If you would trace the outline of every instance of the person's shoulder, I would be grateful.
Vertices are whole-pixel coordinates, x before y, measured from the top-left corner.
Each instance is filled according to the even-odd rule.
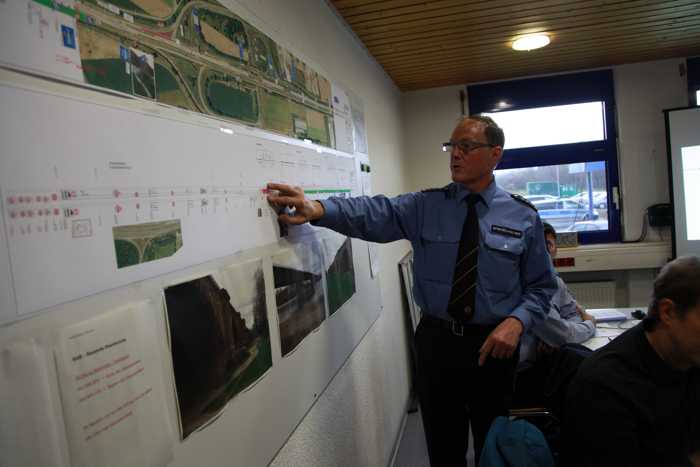
[[[535,212],[536,213],[537,212],[537,208],[526,198],[521,195],[514,193],[506,192],[510,197],[513,200],[523,206]]]
[[[635,379],[634,376],[643,373],[643,362],[639,362],[639,351],[637,347],[635,332],[629,330],[624,333],[597,351],[583,362],[579,370],[579,374],[582,378],[601,385],[612,385],[616,386]]]
[[[424,189],[418,192],[426,196],[435,196],[439,197],[443,199],[450,199],[455,197],[456,193],[456,187],[454,183],[451,183],[442,187],[434,188],[430,188]]]

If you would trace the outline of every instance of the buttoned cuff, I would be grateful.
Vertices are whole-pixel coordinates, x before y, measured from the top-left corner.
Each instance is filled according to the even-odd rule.
[[[339,210],[336,204],[329,200],[318,200],[322,205],[324,209],[324,213],[322,217],[311,222],[312,225],[322,227],[328,227],[334,224],[334,220],[336,219],[339,214]]]
[[[515,318],[519,320],[523,326],[523,334],[527,332],[530,328],[532,323],[532,318],[530,312],[525,309],[521,308],[516,308],[508,317]]]

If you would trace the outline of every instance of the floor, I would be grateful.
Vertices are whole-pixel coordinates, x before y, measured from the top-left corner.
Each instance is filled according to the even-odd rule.
[[[422,421],[419,411],[407,414],[407,421],[397,454],[393,467],[430,467]],[[473,452],[471,448],[472,443],[470,438],[470,448],[467,457],[467,463],[468,467],[474,467]]]

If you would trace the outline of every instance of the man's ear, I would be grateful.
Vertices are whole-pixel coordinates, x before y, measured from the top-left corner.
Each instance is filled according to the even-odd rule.
[[[665,298],[660,300],[659,301],[657,307],[658,312],[659,320],[660,321],[667,325],[674,319],[677,317],[676,310],[676,306],[674,302],[669,299]]]
[[[492,151],[492,155],[493,163],[494,167],[496,167],[500,161],[502,157],[503,152],[503,148],[500,146],[496,146],[491,149]]]

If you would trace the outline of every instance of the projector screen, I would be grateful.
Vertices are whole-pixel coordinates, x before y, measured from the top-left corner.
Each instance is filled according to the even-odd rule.
[[[700,200],[700,130],[700,106],[690,108],[670,110],[665,112],[669,163],[669,175],[672,201],[674,212],[673,239],[673,257],[692,255],[700,256],[700,208],[698,204]]]

